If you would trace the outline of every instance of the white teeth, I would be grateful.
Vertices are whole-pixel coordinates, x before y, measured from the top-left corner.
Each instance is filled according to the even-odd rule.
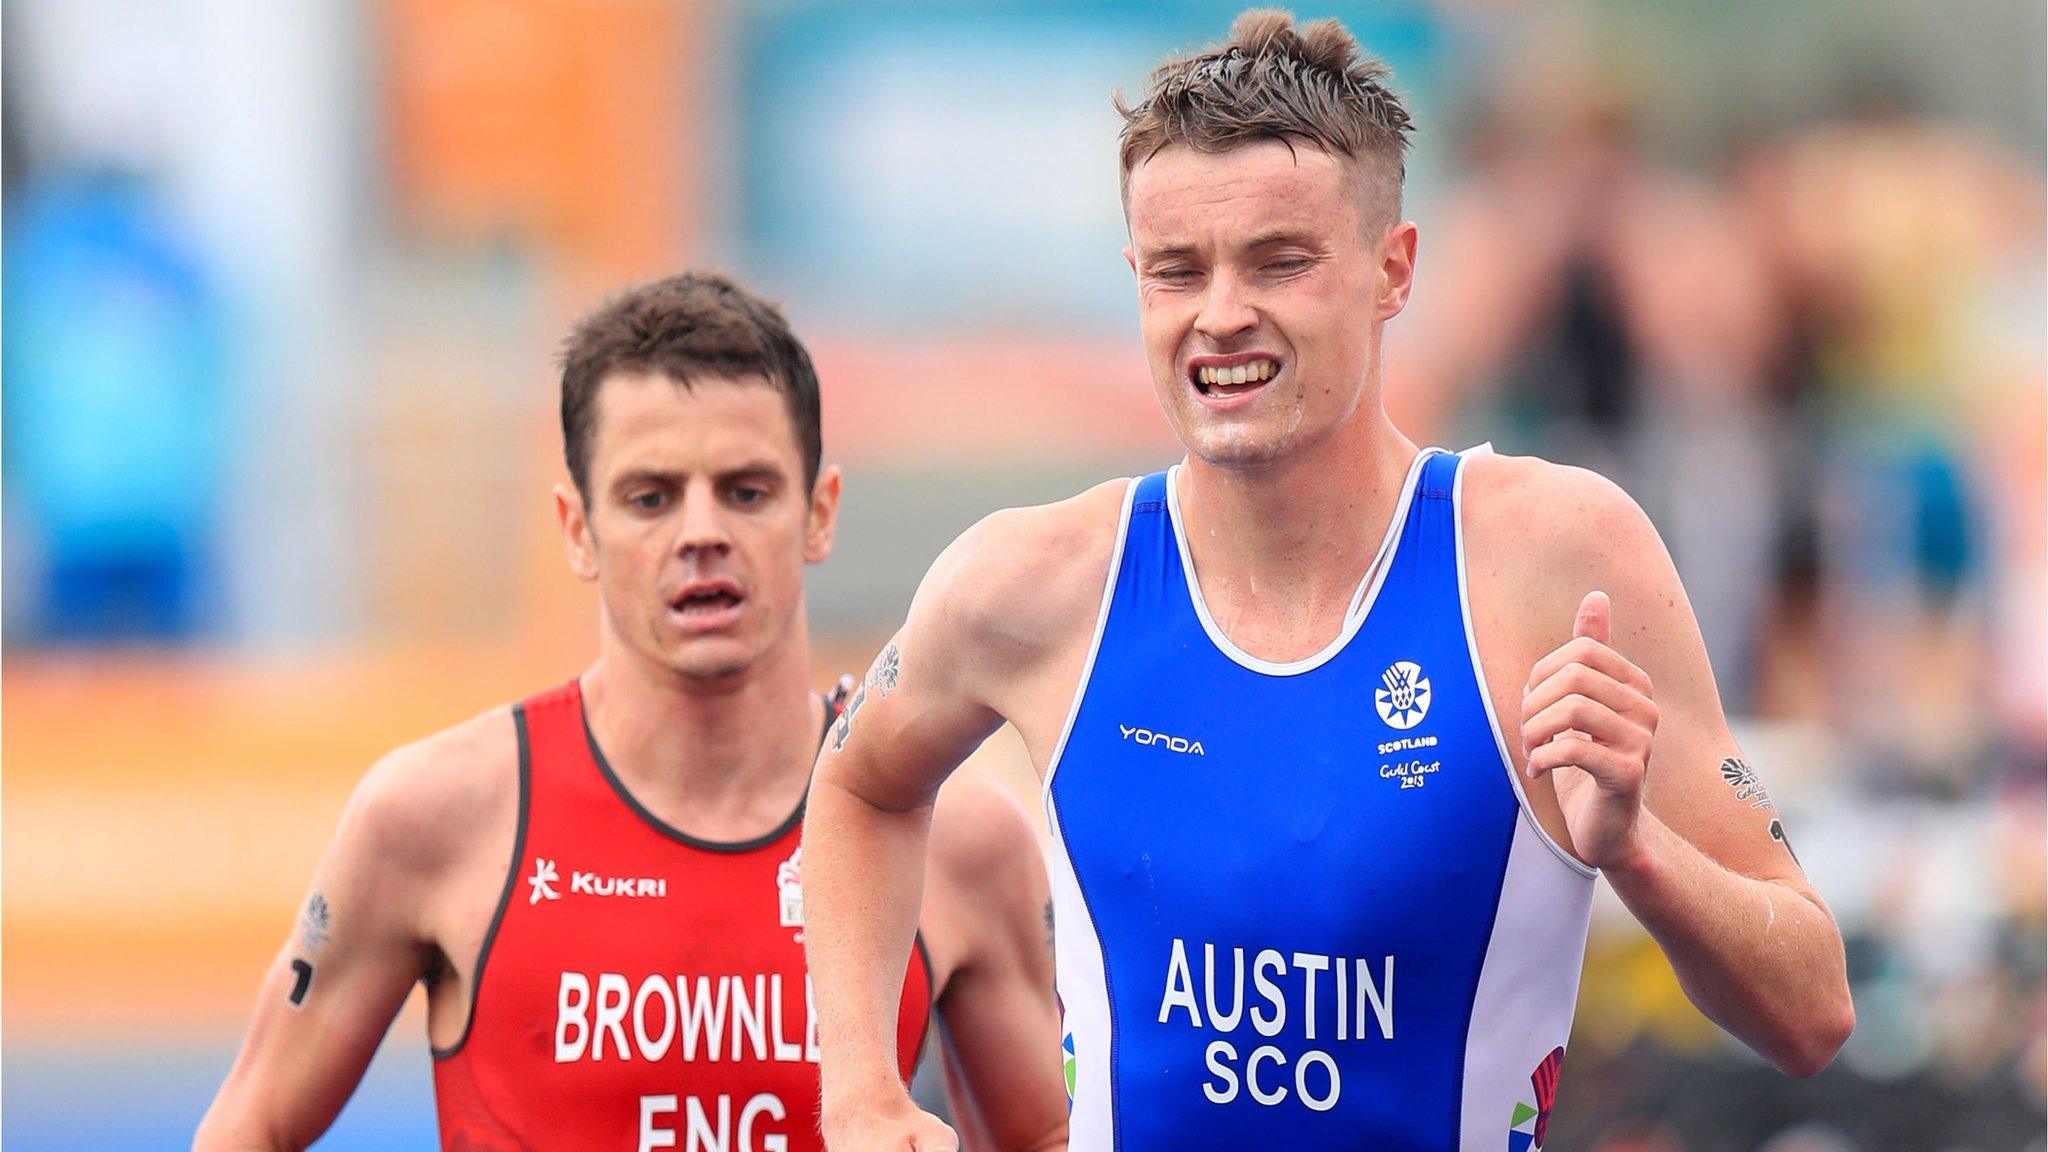
[[[1206,365],[1198,368],[1196,376],[1199,384],[1206,386],[1230,386],[1264,382],[1273,378],[1277,371],[1277,364],[1269,360],[1256,360],[1246,364],[1231,366],[1216,366]]]

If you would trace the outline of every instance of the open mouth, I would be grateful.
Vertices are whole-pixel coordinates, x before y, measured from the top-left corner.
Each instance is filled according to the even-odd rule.
[[[1220,399],[1249,394],[1273,379],[1280,369],[1278,361],[1263,357],[1253,357],[1234,362],[1213,362],[1190,364],[1189,381],[1205,396]]]
[[[713,617],[737,607],[745,599],[735,584],[724,581],[694,583],[668,602],[670,609],[686,618],[700,618]]]

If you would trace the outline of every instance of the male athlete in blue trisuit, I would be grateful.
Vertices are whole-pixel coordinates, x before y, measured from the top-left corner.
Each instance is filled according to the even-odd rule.
[[[913,1107],[895,1075],[893,1000],[915,926],[925,829],[939,782],[1004,719],[1016,726],[1046,784],[1073,1149],[1342,1149],[1524,1152],[1542,1145],[1562,1068],[1597,871],[1660,943],[1694,1003],[1785,1072],[1810,1075],[1828,1063],[1853,1026],[1840,933],[1792,854],[1772,803],[1730,735],[1696,622],[1658,533],[1628,496],[1599,476],[1535,459],[1417,449],[1382,408],[1381,339],[1414,283],[1417,229],[1398,214],[1408,114],[1341,25],[1247,12],[1221,47],[1161,66],[1122,130],[1124,197],[1144,342],[1161,405],[1188,452],[1173,470],[983,520],[942,555],[819,764],[806,832],[810,964],[820,1013],[826,1139],[835,1152],[953,1149],[953,1134]]]

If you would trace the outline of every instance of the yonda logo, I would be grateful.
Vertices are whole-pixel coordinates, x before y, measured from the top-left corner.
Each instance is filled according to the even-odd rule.
[[[1140,727],[1125,726],[1119,723],[1118,727],[1124,741],[1160,748],[1173,753],[1201,756],[1207,755],[1201,742]]]

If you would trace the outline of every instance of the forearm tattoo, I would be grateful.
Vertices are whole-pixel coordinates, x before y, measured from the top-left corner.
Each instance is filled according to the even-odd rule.
[[[886,699],[897,686],[900,673],[900,651],[893,641],[882,650],[834,725],[832,736],[832,750],[836,752],[842,749],[858,712],[864,705],[871,691]]]

